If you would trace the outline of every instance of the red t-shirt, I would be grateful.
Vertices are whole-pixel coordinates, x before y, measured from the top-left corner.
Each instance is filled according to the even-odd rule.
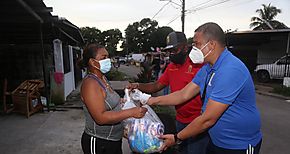
[[[180,90],[187,85],[191,81],[202,66],[202,64],[195,64],[191,62],[190,58],[187,57],[187,58],[184,64],[180,65],[178,64],[170,63],[167,67],[165,71],[159,79],[158,82],[164,85],[169,85],[170,87],[171,92],[174,92]],[[197,95],[192,99],[187,102],[180,105],[175,106],[176,112],[176,120],[180,122],[185,124],[190,123],[190,122],[201,114],[201,111],[202,103],[200,95]]]

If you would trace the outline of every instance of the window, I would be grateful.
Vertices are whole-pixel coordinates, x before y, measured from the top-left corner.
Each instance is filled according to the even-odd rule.
[[[286,64],[286,57],[282,57],[284,58],[281,58],[278,62],[279,65],[284,64]],[[287,59],[287,64],[290,64],[290,56],[288,56]]]
[[[69,50],[67,46],[63,46],[63,59],[64,73],[65,74],[71,71],[70,63]]]

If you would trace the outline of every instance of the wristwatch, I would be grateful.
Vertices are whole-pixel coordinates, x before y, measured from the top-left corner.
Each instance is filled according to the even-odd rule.
[[[177,133],[174,134],[174,139],[176,144],[179,145],[181,144],[183,140],[182,140],[177,137]]]

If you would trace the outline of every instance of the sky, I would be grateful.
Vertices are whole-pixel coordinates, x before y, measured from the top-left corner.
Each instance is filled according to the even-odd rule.
[[[116,28],[120,29],[124,37],[124,31],[129,24],[140,21],[144,18],[150,18],[156,20],[158,23],[159,27],[164,26],[169,26],[176,31],[181,31],[181,0],[173,0],[170,2],[167,0],[43,0],[47,7],[53,7],[53,14],[67,19],[78,27],[86,27],[84,26],[95,27],[103,31]],[[282,13],[277,15],[276,19],[290,27],[290,0],[185,0],[185,8],[186,12],[185,23],[185,33],[187,37],[192,37],[196,28],[202,24],[208,22],[215,22],[221,26],[224,31],[229,29],[241,31],[250,30],[249,26],[251,17],[259,15],[255,11],[258,9],[262,8],[262,4],[271,4],[282,10]]]

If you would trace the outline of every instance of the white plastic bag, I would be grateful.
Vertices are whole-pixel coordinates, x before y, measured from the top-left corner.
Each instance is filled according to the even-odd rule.
[[[128,130],[128,142],[130,147],[132,151],[139,153],[151,153],[158,152],[159,148],[163,145],[163,140],[159,139],[158,136],[163,134],[164,132],[164,125],[156,114],[151,108],[151,107],[147,105],[143,105],[143,107],[147,108],[148,110],[143,118],[139,119],[131,118],[125,120],[125,126]],[[128,89],[125,89],[125,96],[126,102],[123,107],[123,109],[126,109],[138,106],[140,105],[140,102],[135,102],[139,99],[136,96],[134,99],[135,101],[133,101],[132,96],[134,96],[133,94],[129,94],[129,93]]]

